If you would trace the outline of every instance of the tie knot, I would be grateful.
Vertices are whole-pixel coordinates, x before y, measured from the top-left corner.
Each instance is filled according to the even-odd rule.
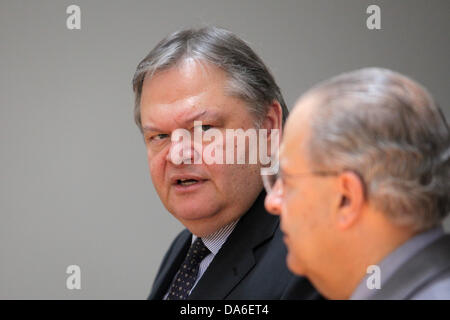
[[[198,263],[202,261],[210,252],[210,251],[204,244],[201,238],[197,238],[191,246],[187,254],[187,258],[191,259]]]

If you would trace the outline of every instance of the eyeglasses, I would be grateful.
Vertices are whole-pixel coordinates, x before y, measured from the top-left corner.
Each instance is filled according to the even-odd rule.
[[[330,176],[336,176],[340,173],[336,171],[313,171],[305,173],[301,173],[287,174],[279,167],[279,164],[276,165],[269,169],[265,168],[266,170],[262,170],[261,173],[262,180],[267,194],[270,194],[273,190],[277,181],[280,181],[282,188],[286,179],[290,177],[301,177],[314,175],[315,176],[323,176],[321,177]]]

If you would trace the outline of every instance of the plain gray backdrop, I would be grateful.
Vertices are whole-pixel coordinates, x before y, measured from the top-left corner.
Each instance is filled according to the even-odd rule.
[[[162,37],[180,28],[212,24],[228,28],[246,40],[271,69],[291,109],[299,95],[315,83],[342,72],[368,66],[388,67],[408,75],[425,85],[450,117],[449,65],[450,1],[425,0],[421,1],[310,0],[168,1],[26,1],[0,0],[0,105],[1,158],[0,173],[0,299],[144,299],[148,294],[159,264],[171,241],[183,227],[162,207],[150,180],[143,141],[133,121],[133,97],[131,79],[138,63]],[[66,290],[66,267],[73,264],[81,266],[81,290]],[[71,3],[81,6],[81,30],[68,30],[66,9]],[[371,3],[381,6],[381,30],[368,30],[366,9]]]

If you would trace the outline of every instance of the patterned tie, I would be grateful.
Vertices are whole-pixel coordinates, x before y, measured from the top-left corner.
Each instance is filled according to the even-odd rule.
[[[197,238],[191,246],[184,261],[183,262],[170,288],[167,296],[167,300],[186,300],[196,280],[199,269],[200,262],[211,252],[204,244],[201,238]]]

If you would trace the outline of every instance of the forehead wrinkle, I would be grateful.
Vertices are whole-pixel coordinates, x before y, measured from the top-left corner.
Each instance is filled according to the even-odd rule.
[[[186,111],[182,113],[183,114],[177,117],[173,118],[173,120],[177,125],[179,128],[183,127],[187,125],[191,122],[198,120],[221,119],[222,117],[219,112],[215,111],[206,110],[202,110],[188,116],[184,119],[182,119],[183,115],[189,111]],[[144,132],[149,131],[164,131],[154,126],[150,124],[151,125],[145,125],[143,126],[143,130]]]
[[[188,116],[184,119],[179,119],[178,118],[177,123],[181,125],[188,125],[192,122],[196,121],[211,120],[216,120],[221,119],[224,117],[218,111],[214,111],[206,109],[204,109]]]
[[[154,125],[152,119],[152,115],[158,119],[165,118],[173,121],[179,126],[182,121],[182,117],[191,110],[196,108],[196,104],[199,98],[198,95],[196,96],[183,97],[173,102],[159,103],[153,103],[146,105],[145,110],[141,110],[141,117],[144,113],[148,113],[148,117],[146,117],[149,123],[146,124],[142,123],[143,130],[149,131],[149,128],[154,129],[158,129],[156,131],[163,131],[159,129]],[[163,116],[169,112],[170,117]],[[152,110],[152,112],[149,111]]]
[[[200,116],[205,114],[207,110],[198,111],[193,114],[192,115],[193,110],[199,108],[194,105],[189,108],[184,110],[178,114],[173,118],[173,121],[180,127],[182,127],[188,124],[193,121]]]

